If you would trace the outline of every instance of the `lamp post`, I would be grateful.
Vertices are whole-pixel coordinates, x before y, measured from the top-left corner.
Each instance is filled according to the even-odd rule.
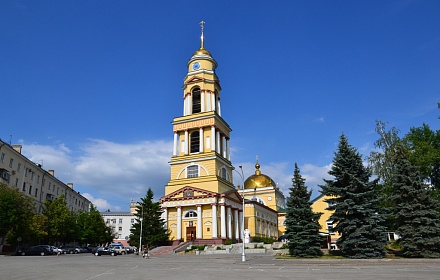
[[[245,224],[245,205],[244,186],[244,178],[243,169],[241,165],[239,167],[241,171],[241,173],[234,169],[239,175],[241,177],[242,183],[242,210],[243,208],[242,217],[242,262],[246,262],[245,247],[245,238],[244,234],[245,234],[244,230]]]
[[[140,220],[141,224],[140,231],[140,236],[139,255],[142,256],[143,252],[141,254],[142,246],[142,234],[143,218],[143,205],[142,207],[141,217]]]

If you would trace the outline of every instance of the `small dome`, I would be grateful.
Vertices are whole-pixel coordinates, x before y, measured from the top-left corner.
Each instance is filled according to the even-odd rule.
[[[267,187],[276,187],[276,184],[269,176],[262,174],[260,170],[259,171],[260,166],[257,161],[255,166],[256,170],[254,175],[252,175],[245,180],[244,184],[244,188],[247,189],[251,189]]]
[[[203,48],[200,48],[200,49],[194,52],[193,56],[207,55],[208,56],[212,58],[212,56],[209,51]]]

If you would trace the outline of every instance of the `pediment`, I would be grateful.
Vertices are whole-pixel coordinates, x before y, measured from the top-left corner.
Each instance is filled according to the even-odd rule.
[[[185,85],[187,85],[195,83],[204,82],[205,80],[206,79],[196,76],[194,76],[192,77],[186,81],[185,80]]]
[[[161,202],[168,201],[176,200],[189,199],[207,197],[214,197],[218,196],[218,193],[213,192],[198,188],[190,186],[186,186],[182,188],[165,196],[161,198]]]
[[[222,194],[221,193],[221,197],[225,197],[227,199],[237,202],[242,202],[242,197],[238,191],[234,189],[226,192]]]

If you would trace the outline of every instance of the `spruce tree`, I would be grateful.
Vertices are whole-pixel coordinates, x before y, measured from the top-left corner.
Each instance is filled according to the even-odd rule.
[[[293,256],[304,257],[318,257],[322,255],[321,246],[322,237],[319,234],[320,225],[319,224],[319,219],[322,213],[315,213],[312,211],[310,199],[312,192],[308,190],[305,184],[305,179],[301,176],[300,171],[296,163],[295,164],[294,176],[292,180],[293,185],[290,189],[289,197],[287,199],[287,210],[285,223],[286,225],[286,234],[289,241],[288,245],[289,249],[289,254]]]
[[[154,202],[153,200],[154,194],[150,187],[147,192],[145,197],[141,199],[137,206],[137,211],[135,214],[136,218],[136,222],[131,229],[130,240],[129,242],[131,246],[135,246],[139,247],[140,234],[142,236],[142,247],[148,247],[160,244],[160,243],[168,240],[169,234],[165,226],[165,221],[161,218],[162,212],[161,207],[159,202]],[[141,218],[142,220],[142,233],[141,230]]]
[[[384,219],[378,206],[380,202],[375,188],[378,180],[370,181],[371,171],[363,165],[361,156],[354,147],[349,144],[345,135],[341,135],[338,150],[335,154],[332,167],[328,173],[335,178],[332,180],[324,180],[326,184],[322,186],[322,194],[331,197],[325,201],[330,204],[327,210],[335,210],[330,218],[334,224],[334,230],[340,233],[341,236],[336,243],[344,256],[352,258],[380,258],[385,255],[386,231],[383,225]]]
[[[407,257],[440,257],[440,224],[438,208],[438,203],[430,197],[429,189],[423,183],[416,166],[412,165],[408,159],[408,153],[406,149],[402,147],[398,147],[399,152],[396,158],[396,172],[394,178],[394,192],[392,198],[396,205],[395,220],[395,227],[397,232],[400,236],[399,243],[403,251],[403,255]]]

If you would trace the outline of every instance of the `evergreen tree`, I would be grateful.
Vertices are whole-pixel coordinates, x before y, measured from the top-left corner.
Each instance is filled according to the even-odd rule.
[[[169,237],[169,234],[165,226],[165,221],[161,218],[162,212],[159,202],[154,202],[153,199],[154,195],[152,190],[149,188],[144,198],[141,198],[141,201],[137,203],[137,212],[135,213],[136,221],[133,225],[129,239],[130,246],[137,246],[139,249],[139,245],[140,236],[142,236],[142,247],[149,247],[155,245],[157,245],[161,242],[167,241]],[[142,220],[142,233],[141,230],[141,218]]]
[[[440,222],[437,202],[430,197],[429,192],[423,183],[416,166],[412,165],[408,159],[408,152],[404,147],[399,147],[399,152],[396,158],[396,172],[394,178],[394,193],[392,197],[395,202],[396,207],[395,218],[395,225],[397,233],[401,236],[399,242],[403,250],[403,255],[407,257],[440,257]]]
[[[384,246],[386,242],[386,231],[383,225],[384,218],[378,206],[380,202],[375,188],[377,184],[377,180],[370,182],[371,171],[363,165],[361,156],[354,147],[349,144],[345,136],[341,134],[338,150],[335,154],[332,167],[329,173],[335,178],[332,180],[324,180],[326,184],[322,186],[322,194],[331,197],[325,201],[330,204],[327,210],[335,210],[330,218],[334,224],[334,230],[339,232],[342,236],[338,239],[337,244],[343,255],[352,258],[379,258],[384,256]]]
[[[319,224],[319,219],[322,213],[315,213],[312,211],[310,199],[312,191],[308,191],[305,183],[305,179],[301,176],[300,171],[296,163],[295,164],[294,176],[292,180],[293,185],[290,189],[289,197],[287,198],[286,229],[286,234],[289,241],[288,245],[290,255],[301,257],[317,257],[322,255],[321,246],[322,237],[319,234],[320,225]]]

